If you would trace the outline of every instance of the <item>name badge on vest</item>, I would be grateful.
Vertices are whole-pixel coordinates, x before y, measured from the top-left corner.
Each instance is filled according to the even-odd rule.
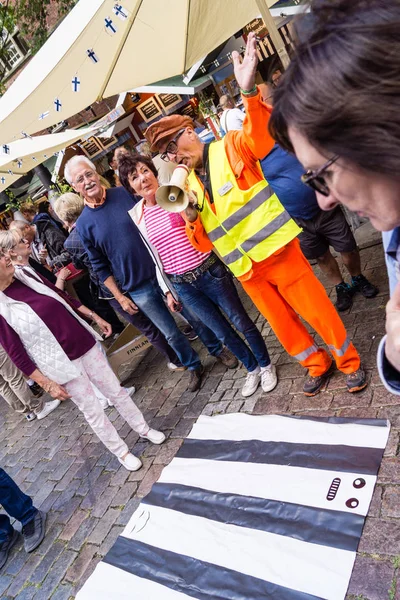
[[[233,182],[227,181],[219,190],[218,188],[218,193],[220,196],[224,196],[225,195],[234,187],[232,183]]]

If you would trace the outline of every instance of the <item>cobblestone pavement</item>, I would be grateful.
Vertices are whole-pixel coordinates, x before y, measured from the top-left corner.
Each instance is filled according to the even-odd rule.
[[[33,496],[35,504],[48,512],[47,536],[40,547],[30,555],[25,555],[20,541],[0,575],[0,596],[3,600],[14,599],[66,600],[73,597],[121,532],[143,496],[147,494],[163,468],[173,457],[200,414],[212,415],[239,411],[253,414],[280,413],[306,415],[390,418],[392,429],[369,514],[364,530],[347,599],[400,600],[400,471],[399,466],[400,398],[389,394],[380,383],[375,365],[378,342],[384,332],[384,310],[387,299],[387,285],[382,248],[378,245],[361,251],[365,274],[381,288],[380,296],[368,301],[358,295],[344,321],[362,356],[371,383],[366,390],[356,395],[347,394],[343,376],[337,371],[324,391],[313,399],[301,395],[304,372],[283,350],[265,321],[257,312],[247,297],[244,302],[266,337],[273,361],[278,365],[279,386],[269,395],[258,391],[246,401],[239,394],[246,374],[243,369],[227,370],[202,349],[206,370],[205,382],[197,393],[185,392],[187,373],[171,374],[158,354],[152,348],[135,372],[133,378],[138,390],[134,397],[153,427],[162,429],[169,439],[162,447],[156,447],[139,440],[114,409],[108,409],[110,418],[135,454],[142,457],[144,466],[137,474],[126,471],[95,437],[72,402],[68,401],[42,421],[27,422],[7,408],[3,401],[0,405],[1,440],[0,463],[26,492]],[[195,348],[202,347],[197,340]]]

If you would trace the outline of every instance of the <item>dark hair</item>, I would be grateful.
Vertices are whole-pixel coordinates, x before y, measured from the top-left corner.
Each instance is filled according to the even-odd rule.
[[[131,187],[129,183],[128,177],[136,169],[138,164],[144,164],[149,168],[156,178],[158,177],[158,172],[154,164],[151,159],[144,155],[137,154],[133,155],[124,155],[120,158],[118,163],[119,173],[119,178],[121,183],[126,190],[135,196],[136,193]]]
[[[49,210],[50,204],[47,200],[43,200],[37,204],[38,213],[44,213],[49,214]]]
[[[353,163],[366,170],[399,177],[400,167],[400,0],[311,0],[311,13],[302,16],[296,23],[296,45],[295,52],[289,67],[280,80],[274,95],[274,106],[269,127],[272,135],[280,145],[288,150],[292,150],[287,128],[293,126],[317,149],[326,156],[338,155],[345,161]]]
[[[103,173],[103,178],[109,183],[111,187],[115,187],[116,186],[116,182],[115,173],[113,169],[109,169]]]

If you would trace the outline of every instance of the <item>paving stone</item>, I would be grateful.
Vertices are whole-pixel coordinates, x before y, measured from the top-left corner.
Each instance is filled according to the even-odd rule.
[[[98,551],[99,555],[103,557],[105,556],[114,544],[119,536],[122,532],[124,530],[124,526],[120,525],[114,525],[106,537],[103,541]]]
[[[382,504],[381,513],[383,518],[389,517],[390,518],[400,518],[400,487],[388,485],[389,486],[385,486],[382,499]]]
[[[36,567],[30,578],[30,582],[35,584],[40,583],[44,580],[52,568],[53,563],[58,559],[65,549],[65,545],[61,542],[55,541],[50,547],[40,562]]]
[[[90,534],[86,540],[90,543],[97,544],[101,544],[107,535],[111,528],[114,523],[118,517],[121,511],[117,509],[109,508],[102,518]]]
[[[290,404],[290,409],[295,412],[299,412],[304,410],[315,409],[319,410],[329,408],[332,402],[333,397],[332,393],[325,392],[321,392],[314,397],[308,397],[304,395],[298,395],[294,396]]]
[[[240,412],[241,409],[244,404],[244,399],[240,400],[234,400],[230,402],[228,407],[227,408],[226,412],[227,414],[232,413],[236,413]]]
[[[36,567],[41,560],[42,556],[36,553],[29,555],[24,565],[17,575],[8,589],[7,593],[12,596],[16,596],[22,589],[26,583],[30,578]],[[3,575],[0,577],[0,581],[2,579]]]
[[[136,496],[130,499],[123,510],[121,512],[116,522],[116,525],[126,526],[131,517],[136,510],[140,503],[141,499]]]
[[[61,582],[69,566],[76,558],[77,554],[70,550],[65,550],[58,558],[56,562],[52,566],[47,576],[44,580],[40,588],[39,594],[41,598],[50,598],[55,590]]]
[[[173,430],[170,435],[171,438],[178,438],[178,439],[187,437],[198,417],[194,418],[185,418],[181,419],[177,426]]]
[[[253,414],[258,415],[268,414],[275,413],[282,413],[287,411],[289,407],[289,399],[282,396],[273,395],[269,394],[263,394],[257,401],[252,412]]]
[[[88,518],[89,514],[88,512],[80,509],[73,514],[69,520],[60,534],[59,537],[62,540],[69,541],[75,534],[84,521]]]
[[[148,471],[138,487],[137,494],[138,497],[143,497],[149,493],[153,484],[157,481],[164,466],[160,465],[153,465]]]
[[[99,520],[93,517],[89,516],[81,525],[68,544],[68,548],[79,552],[82,547],[88,538],[90,534],[97,525]]]
[[[394,575],[394,568],[392,562],[389,560],[364,556],[357,556],[348,591],[351,594],[368,598],[368,600],[383,600],[389,597],[389,593]]]
[[[98,552],[98,547],[89,543],[84,546],[71,565],[70,565],[66,574],[66,580],[72,582],[78,582],[81,578],[83,574],[92,560],[94,555]]]
[[[172,459],[175,455],[179,449],[183,442],[183,439],[172,439],[165,442],[161,446],[157,454],[154,459],[153,464],[156,465],[160,464],[161,465],[167,465]]]
[[[73,585],[67,584],[60,584],[56,589],[54,593],[51,598],[51,600],[68,600],[72,597],[73,599],[75,596],[75,589]]]
[[[379,518],[367,518],[364,528],[358,551],[370,554],[377,554],[392,555],[396,556],[400,554],[400,522],[396,520],[386,520]]]

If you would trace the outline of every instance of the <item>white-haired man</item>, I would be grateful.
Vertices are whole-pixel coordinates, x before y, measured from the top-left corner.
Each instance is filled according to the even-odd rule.
[[[122,187],[106,189],[102,186],[94,165],[87,157],[75,156],[66,163],[64,177],[85,200],[85,207],[77,222],[76,228],[85,247],[94,270],[100,279],[119,303],[123,310],[134,316],[140,309],[162,333],[176,354],[181,364],[190,370],[189,392],[197,390],[200,386],[203,369],[199,358],[184,335],[180,331],[163,300],[163,293],[174,293],[165,282],[160,279],[160,270],[156,271],[155,263],[149,248],[143,240],[138,229],[127,213],[136,203],[134,198]]]

